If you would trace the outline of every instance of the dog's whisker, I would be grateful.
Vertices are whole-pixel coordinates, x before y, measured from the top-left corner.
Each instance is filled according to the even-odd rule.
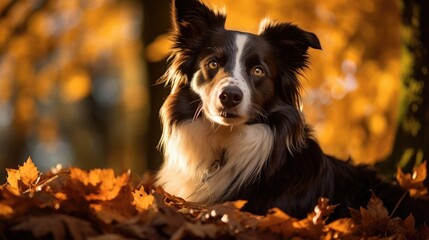
[[[189,105],[191,105],[197,102],[201,102],[201,101],[202,100],[199,99],[189,102]],[[200,104],[201,104],[202,103],[200,103]]]
[[[202,103],[200,103],[196,110],[194,114],[193,121],[196,121],[200,114],[201,114],[202,110]]]

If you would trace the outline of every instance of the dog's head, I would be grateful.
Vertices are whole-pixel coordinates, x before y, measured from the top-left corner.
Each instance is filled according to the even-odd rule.
[[[315,34],[303,30],[289,23],[272,23],[264,20],[261,24],[259,34],[254,34],[228,30],[224,27],[226,18],[225,14],[211,10],[198,0],[174,0],[172,5],[174,42],[170,68],[167,72],[166,79],[173,87],[173,91],[178,88],[188,86],[201,98],[203,112],[210,121],[225,125],[236,125],[248,122],[265,115],[277,100],[295,107],[299,106],[299,82],[297,76],[307,65],[308,55],[307,51],[309,47],[321,49],[319,41]]]

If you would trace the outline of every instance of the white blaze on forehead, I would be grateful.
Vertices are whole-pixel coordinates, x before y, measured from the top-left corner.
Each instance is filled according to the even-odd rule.
[[[241,61],[243,53],[244,48],[248,38],[246,35],[242,34],[237,34],[235,41],[236,46],[237,50],[235,57],[235,64],[233,72],[234,77],[236,78],[243,79],[242,74],[242,61]]]

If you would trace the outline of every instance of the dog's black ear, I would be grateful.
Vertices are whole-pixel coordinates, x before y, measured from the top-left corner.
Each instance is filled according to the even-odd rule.
[[[185,42],[194,40],[200,37],[203,32],[209,30],[219,28],[224,28],[226,17],[224,14],[214,11],[209,8],[198,0],[173,0],[172,5],[172,20],[173,28],[180,41]]]
[[[173,29],[172,36],[173,44],[170,57],[170,65],[165,75],[161,78],[160,82],[164,82],[167,84],[172,84],[174,90],[178,86],[186,85],[192,77],[194,68],[196,63],[196,56],[203,46],[205,33],[219,29],[224,29],[226,18],[225,14],[212,10],[198,0],[172,0],[172,23]]]
[[[297,75],[302,73],[302,72],[308,65],[308,48],[321,49],[321,46],[319,40],[315,34],[310,32],[305,31],[290,23],[273,23],[268,20],[264,20],[261,24],[259,33],[261,37],[268,42],[276,55],[278,59],[279,65],[282,69],[280,76],[280,81],[277,81],[279,94],[284,101],[297,107],[299,107],[300,98],[299,91],[300,83]]]
[[[272,23],[268,21],[262,21],[259,32],[261,36],[270,42],[278,46],[293,48],[293,49],[305,51],[310,47],[316,49],[322,49],[320,42],[318,38],[315,34],[301,29],[295,25],[288,23]]]

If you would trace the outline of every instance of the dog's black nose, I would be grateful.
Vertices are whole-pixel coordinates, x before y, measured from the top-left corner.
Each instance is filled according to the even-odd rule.
[[[220,101],[224,107],[231,108],[238,105],[242,100],[243,98],[243,94],[241,90],[237,87],[225,87],[221,92],[219,96]]]

